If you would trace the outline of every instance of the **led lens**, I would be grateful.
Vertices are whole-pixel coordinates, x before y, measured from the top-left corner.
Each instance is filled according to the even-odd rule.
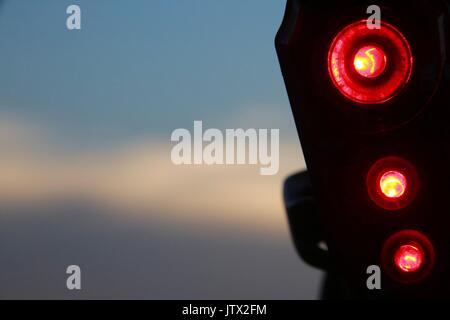
[[[402,158],[395,156],[389,156],[377,160],[369,169],[366,180],[367,191],[371,199],[380,207],[387,210],[399,210],[404,208],[411,204],[414,200],[420,187],[420,183],[418,173],[416,167],[408,161]]]
[[[399,247],[394,257],[395,266],[402,272],[414,272],[420,269],[423,263],[424,256],[424,252],[418,245],[414,244],[407,244]]]
[[[338,33],[331,44],[328,54],[328,69],[332,82],[339,92],[351,100],[361,104],[381,104],[391,99],[399,93],[408,82],[411,75],[413,64],[413,57],[410,46],[401,32],[390,24],[383,22],[380,29],[368,29],[366,19],[349,25]]]
[[[397,199],[403,196],[405,192],[407,187],[407,183],[406,179],[404,175],[397,171],[388,171],[381,176],[379,184],[380,184],[380,189],[384,196],[391,199]]]
[[[354,61],[353,62],[355,70],[362,76],[366,78],[374,78],[378,76],[385,70],[387,58],[383,50],[376,46],[365,46],[358,50],[354,57]]]
[[[415,230],[403,230],[395,233],[388,238],[384,244],[381,253],[381,259],[384,271],[395,280],[407,284],[416,283],[421,281],[431,273],[435,264],[435,252],[431,241],[423,234]]]

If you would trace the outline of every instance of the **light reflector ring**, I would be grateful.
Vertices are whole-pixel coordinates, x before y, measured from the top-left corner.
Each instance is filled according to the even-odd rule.
[[[403,209],[411,204],[415,200],[420,184],[419,178],[415,166],[405,159],[395,156],[388,156],[377,160],[369,169],[366,180],[366,186],[370,199],[381,208],[391,211]]]
[[[434,248],[430,240],[421,232],[414,230],[402,230],[389,237],[384,244],[381,253],[381,260],[384,269],[389,276],[396,281],[407,284],[411,284],[419,282],[429,276],[433,269],[435,264],[435,253]]]
[[[353,101],[362,104],[380,104],[388,101],[398,95],[408,82],[412,73],[413,63],[413,56],[409,45],[406,39],[400,31],[386,22],[381,22],[381,29],[367,29],[366,19],[351,24],[343,29],[334,39],[330,47],[328,55],[328,71],[334,85],[344,96]],[[382,53],[386,58],[378,57],[380,67],[376,72],[361,72],[355,68],[355,58],[366,46]]]

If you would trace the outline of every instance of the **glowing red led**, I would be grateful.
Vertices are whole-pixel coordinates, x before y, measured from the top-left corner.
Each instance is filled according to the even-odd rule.
[[[395,266],[402,272],[414,272],[420,269],[423,263],[424,257],[424,252],[419,245],[415,244],[407,244],[399,247],[395,254],[394,259]]]
[[[381,253],[381,260],[386,273],[395,280],[404,283],[414,283],[419,282],[428,276],[433,270],[435,263],[435,253],[432,242],[423,234],[415,230],[402,230],[391,235],[384,243]]]
[[[395,199],[402,197],[405,193],[407,186],[407,181],[404,175],[397,171],[388,171],[381,175],[379,183],[380,190],[384,196],[388,198]]]
[[[401,32],[389,24],[383,22],[380,29],[367,29],[366,19],[351,24],[338,33],[331,44],[328,55],[328,69],[332,82],[341,94],[353,101],[362,104],[381,104],[391,99],[399,93],[409,81],[413,65],[413,57],[409,44]]]
[[[384,209],[391,210],[400,210],[410,205],[415,199],[420,187],[420,180],[416,167],[406,159],[395,156],[379,158],[370,168],[367,174],[366,182],[367,190],[371,200]]]
[[[358,50],[354,57],[353,62],[354,67],[357,72],[362,76],[368,78],[374,78],[380,75],[384,71],[386,66],[387,58],[383,50],[376,46],[364,46]]]

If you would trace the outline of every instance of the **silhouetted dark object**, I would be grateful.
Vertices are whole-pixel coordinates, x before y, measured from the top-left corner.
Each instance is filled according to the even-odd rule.
[[[330,266],[329,254],[324,243],[325,237],[323,229],[323,224],[317,211],[316,205],[314,200],[310,178],[306,170],[295,174],[289,177],[285,181],[283,191],[283,196],[293,242],[298,253],[305,262],[314,267],[326,272],[321,293],[321,299],[346,299],[355,298],[338,276]]]
[[[336,1],[332,3],[307,0],[288,0],[285,15],[275,40],[276,49],[309,173],[295,174],[286,181],[284,195],[293,239],[300,256],[308,263],[327,272],[329,277],[325,284],[324,297],[375,299],[394,298],[450,297],[450,124],[450,65],[447,57],[450,47],[450,7],[447,0]],[[382,271],[382,290],[369,290],[366,281],[368,277],[367,267],[378,264]],[[381,27],[375,30],[367,26],[369,5],[378,5],[381,10]]]
[[[285,181],[284,190],[284,200],[292,236],[296,248],[299,254],[305,262],[315,267],[327,271],[329,262],[328,253],[325,249],[320,247],[320,243],[324,241],[323,226],[315,206],[315,202],[313,196],[311,183],[307,172],[303,171],[291,176]]]

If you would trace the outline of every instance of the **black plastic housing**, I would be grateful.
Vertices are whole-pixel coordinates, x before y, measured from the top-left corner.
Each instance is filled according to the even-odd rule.
[[[288,0],[284,19],[275,40],[276,48],[307,166],[320,219],[324,224],[325,239],[329,249],[332,272],[342,277],[354,297],[378,297],[380,293],[371,292],[366,288],[367,267],[374,264],[382,266],[381,253],[385,242],[394,233],[407,229],[418,230],[430,239],[436,252],[435,266],[429,276],[419,283],[405,285],[383,273],[382,284],[384,297],[450,297],[450,81],[450,70],[447,58],[449,52],[449,9],[446,1],[340,1],[332,4],[315,1]],[[337,33],[351,23],[368,18],[367,7],[374,4],[381,6],[382,20],[398,28],[409,42],[414,60],[414,67],[409,83],[399,95],[385,104],[377,106],[360,105],[343,96],[333,84],[328,72],[328,50]],[[419,180],[418,192],[413,202],[404,209],[393,211],[387,210],[374,203],[370,197],[366,183],[369,170],[377,160],[391,155],[408,160],[415,167]]]

